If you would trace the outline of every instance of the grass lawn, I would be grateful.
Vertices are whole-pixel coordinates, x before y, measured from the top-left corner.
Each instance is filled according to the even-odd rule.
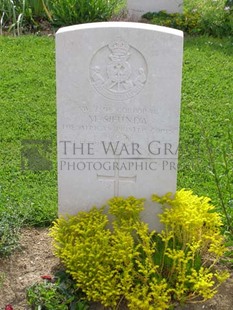
[[[31,224],[43,225],[49,223],[55,216],[57,208],[56,156],[56,116],[55,93],[55,65],[54,38],[25,36],[20,38],[4,37],[0,38],[0,52],[1,66],[0,77],[1,81],[0,88],[1,119],[0,126],[0,139],[1,143],[0,160],[1,164],[0,175],[1,192],[0,201],[0,209],[10,208],[16,209],[24,215]],[[21,170],[21,141],[26,139],[37,140],[47,140],[52,141],[52,146],[50,155],[53,165],[52,170],[35,172],[36,171]]]
[[[9,210],[18,211],[30,225],[47,225],[56,217],[57,212],[56,149],[56,115],[55,92],[55,62],[54,39],[50,37],[44,37],[22,36],[17,38],[9,37],[0,37],[0,102],[1,106],[0,115],[0,183],[1,187],[0,202],[0,211]],[[213,177],[209,171],[209,157],[206,145],[206,138],[209,143],[218,167],[221,171],[223,161],[221,155],[222,150],[229,147],[228,129],[233,129],[232,109],[233,105],[232,69],[233,65],[233,45],[230,39],[216,39],[205,37],[185,38],[182,98],[179,164],[178,183],[179,188],[184,187],[193,189],[195,193],[209,196],[217,203],[217,195]],[[25,159],[21,157],[21,152],[25,152],[23,140],[46,140],[52,147],[46,150],[48,159],[52,161],[52,170],[34,171],[21,169]],[[226,155],[230,161],[233,155],[228,149]]]
[[[225,204],[232,198],[230,191],[233,190],[233,173],[232,169],[233,163],[233,117],[232,113],[233,105],[232,69],[233,65],[233,42],[229,39],[215,39],[208,37],[190,38],[185,39],[183,75],[182,97],[181,120],[180,145],[180,152],[178,180],[178,187],[192,188],[196,194],[210,196],[214,204],[219,205],[218,197],[211,166],[209,162],[214,161],[215,166],[217,173],[221,180],[221,190],[224,194]],[[223,156],[225,152],[225,159],[231,167],[225,167]],[[226,175],[226,168],[232,170]],[[232,178],[227,182],[227,176]],[[230,183],[228,189],[226,184]]]

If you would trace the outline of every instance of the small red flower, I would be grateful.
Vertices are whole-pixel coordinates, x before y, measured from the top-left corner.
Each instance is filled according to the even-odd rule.
[[[45,280],[52,281],[52,277],[49,275],[44,275],[40,277]]]
[[[5,306],[5,310],[14,310],[12,306],[13,305],[8,304],[10,305],[7,305]]]

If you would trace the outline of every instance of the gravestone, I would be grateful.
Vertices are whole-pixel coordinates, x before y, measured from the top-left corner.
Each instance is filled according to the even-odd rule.
[[[183,9],[183,0],[143,0],[145,1],[139,0],[127,0],[127,4],[128,14],[131,19],[135,20],[139,20],[143,14],[147,13],[148,12],[154,12],[165,11],[169,13],[181,13]]]
[[[59,214],[75,214],[81,210],[87,210],[94,206],[102,206],[109,198],[116,196],[145,198],[149,200],[153,192],[162,195],[168,192],[175,192],[176,184],[179,131],[179,121],[181,86],[183,32],[177,30],[145,24],[117,22],[78,25],[61,28],[56,34],[56,49],[58,136],[58,168]],[[160,208],[153,203],[147,201],[143,219],[149,223],[150,228],[161,229],[156,214],[160,212]]]

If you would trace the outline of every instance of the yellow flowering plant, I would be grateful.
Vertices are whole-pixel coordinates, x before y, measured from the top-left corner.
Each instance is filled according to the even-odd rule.
[[[211,205],[209,197],[199,197],[191,191],[183,189],[177,192],[173,198],[171,192],[162,197],[155,195],[151,196],[153,201],[161,203],[163,207],[163,212],[160,216],[160,220],[164,225],[164,230],[158,236],[163,242],[164,246],[162,266],[161,272],[166,271],[167,267],[163,262],[166,259],[171,259],[168,266],[169,270],[167,278],[172,288],[174,294],[179,301],[188,300],[194,300],[201,296],[205,300],[211,298],[216,293],[216,289],[220,282],[224,281],[228,276],[228,272],[222,272],[220,279],[214,267],[225,252],[224,239],[221,233],[221,229],[222,223],[220,214],[215,211],[215,207]]]
[[[179,302],[183,302],[209,299],[215,294],[218,286],[228,277],[228,273],[224,271],[219,271],[214,267],[224,252],[224,242],[220,229],[222,224],[220,215],[215,211],[208,198],[195,196],[191,191],[181,190],[175,193],[174,197],[169,193],[162,197],[155,195],[151,196],[154,202],[162,204],[163,212],[159,217],[165,228],[161,232],[149,231],[148,225],[140,219],[140,214],[144,207],[144,199],[113,197],[106,206],[99,209],[95,207],[88,212],[80,212],[74,216],[62,217],[57,220],[51,230],[51,234],[54,240],[55,254],[60,258],[68,272],[87,296],[89,300],[101,302],[104,306],[119,310],[119,306],[124,298],[130,310],[164,310]]]

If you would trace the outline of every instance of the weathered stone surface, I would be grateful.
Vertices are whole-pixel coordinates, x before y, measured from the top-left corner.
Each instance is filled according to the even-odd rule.
[[[169,191],[174,192],[176,188],[177,151],[179,136],[179,125],[182,61],[182,47],[183,39],[182,32],[177,30],[144,24],[116,22],[109,22],[66,27],[59,30],[56,36],[57,54],[57,83],[58,127],[59,213],[64,214],[74,214],[81,210],[88,210],[94,205],[102,206],[111,196],[135,196],[150,199],[152,193],[163,194]],[[149,224],[151,228],[160,228],[156,215],[161,209],[148,201],[143,217]]]

